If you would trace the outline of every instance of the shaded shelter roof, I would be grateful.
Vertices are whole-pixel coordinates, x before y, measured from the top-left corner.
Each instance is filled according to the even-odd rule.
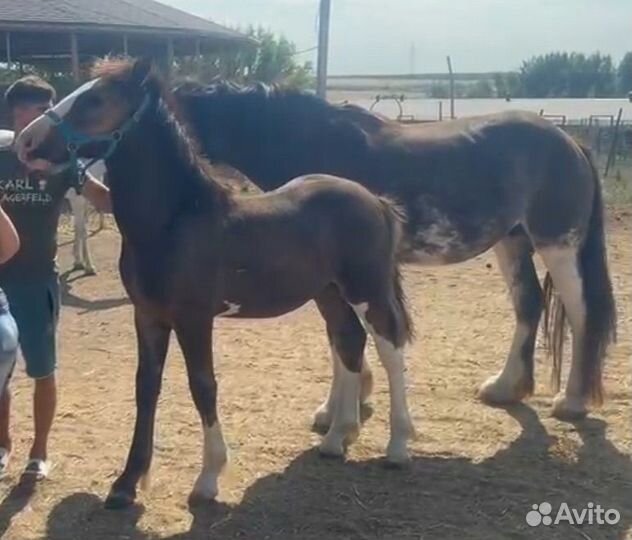
[[[228,46],[242,46],[252,42],[247,36],[213,22],[152,0],[0,0],[0,31],[10,35],[9,51],[7,51],[7,40],[0,38],[0,61],[9,55],[16,61],[65,55],[69,53],[69,33],[77,36],[79,52],[81,56],[123,52],[123,40],[130,54],[147,54],[157,47],[165,48],[165,40],[171,39],[174,55],[192,54]]]

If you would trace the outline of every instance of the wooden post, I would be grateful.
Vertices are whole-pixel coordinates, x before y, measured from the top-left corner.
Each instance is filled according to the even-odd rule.
[[[71,56],[72,72],[75,83],[80,83],[79,55],[78,48],[78,39],[76,34],[72,32],[71,37]]]
[[[449,74],[450,94],[450,115],[451,119],[455,119],[455,92],[454,77],[451,60],[450,56],[447,56],[447,61]]]
[[[129,49],[128,36],[129,35],[125,34],[123,36],[123,52],[125,56],[128,56],[129,54]]]
[[[330,16],[331,0],[320,0],[319,26],[318,43],[317,70],[317,95],[325,100],[327,89],[327,66],[328,58],[329,36]]]
[[[6,57],[7,66],[10,70],[11,68],[12,61],[11,40],[11,33],[6,31],[5,35]]]
[[[607,177],[611,167],[615,165],[614,164],[616,159],[616,152],[618,144],[619,137],[619,133],[623,111],[623,108],[620,108],[618,114],[616,122],[611,146],[607,161],[605,170],[604,177]]]

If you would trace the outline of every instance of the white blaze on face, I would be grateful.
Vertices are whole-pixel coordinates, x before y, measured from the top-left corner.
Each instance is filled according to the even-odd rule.
[[[15,145],[16,152],[20,160],[29,166],[28,153],[34,150],[44,141],[53,125],[52,121],[48,116],[42,115],[29,124],[19,135],[16,140]],[[61,118],[68,114],[72,107],[78,97],[91,89],[100,79],[98,78],[84,84],[63,99],[51,109]]]
[[[84,84],[75,90],[70,94],[64,98],[56,105],[52,109],[60,118],[64,118],[64,117],[71,109],[73,105],[77,98],[83,94],[91,89],[95,84],[99,82],[100,78],[96,78]]]

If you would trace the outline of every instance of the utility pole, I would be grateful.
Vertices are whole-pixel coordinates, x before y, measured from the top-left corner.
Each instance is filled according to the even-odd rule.
[[[318,46],[317,69],[317,95],[324,99],[326,98],[327,84],[327,66],[328,58],[329,36],[330,16],[331,0],[320,0]]]

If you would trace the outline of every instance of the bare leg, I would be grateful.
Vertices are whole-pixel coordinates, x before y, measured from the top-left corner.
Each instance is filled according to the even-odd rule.
[[[138,365],[136,379],[136,397],[137,415],[132,443],[124,471],[114,483],[105,504],[107,508],[123,508],[133,503],[136,496],[136,486],[143,475],[148,475],[151,464],[156,406],[160,391],[163,370],[166,357],[171,329],[156,319],[136,308],[135,317],[138,345]]]
[[[54,420],[57,402],[57,390],[55,373],[48,377],[35,380],[35,385],[33,405],[34,417],[34,429],[35,435],[29,457],[33,459],[47,460],[47,447],[49,434]]]

